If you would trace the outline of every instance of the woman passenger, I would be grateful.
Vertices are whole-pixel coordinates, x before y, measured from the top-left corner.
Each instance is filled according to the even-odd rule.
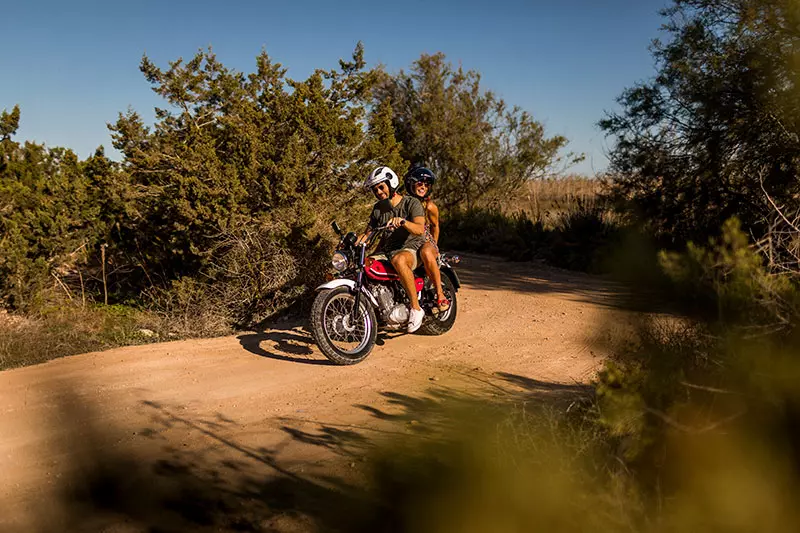
[[[424,167],[415,167],[404,177],[405,187],[407,192],[422,202],[425,214],[425,242],[420,249],[419,254],[428,276],[433,282],[437,295],[437,307],[440,312],[444,312],[449,308],[450,304],[445,295],[442,288],[441,277],[438,261],[439,254],[438,241],[440,229],[438,208],[431,198],[431,191],[436,178],[432,171]]]

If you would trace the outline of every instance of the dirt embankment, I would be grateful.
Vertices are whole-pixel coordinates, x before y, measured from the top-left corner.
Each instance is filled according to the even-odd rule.
[[[496,387],[547,391],[576,389],[591,378],[603,356],[603,342],[596,334],[601,325],[627,322],[617,287],[596,278],[530,265],[514,264],[468,255],[459,270],[464,285],[459,294],[459,314],[454,330],[441,337],[388,334],[365,362],[351,367],[331,367],[315,347],[302,323],[282,322],[267,331],[213,339],[173,342],[85,354],[0,373],[0,530],[71,529],[64,501],[90,501],[105,508],[95,520],[74,525],[82,530],[139,531],[150,521],[165,521],[166,529],[202,528],[213,523],[203,496],[215,488],[231,493],[233,484],[250,487],[255,495],[278,493],[276,498],[237,494],[236,500],[250,506],[256,497],[269,508],[258,523],[264,530],[302,530],[312,528],[302,516],[301,492],[319,500],[331,487],[332,476],[347,474],[371,444],[414,425],[428,407],[455,391],[485,391]],[[152,502],[170,502],[172,488],[189,495],[177,503],[156,509]],[[145,504],[125,497],[127,489],[146,493]],[[288,489],[286,484],[302,486],[303,490]]]

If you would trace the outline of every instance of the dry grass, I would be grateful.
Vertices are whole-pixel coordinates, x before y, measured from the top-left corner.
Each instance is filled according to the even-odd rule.
[[[162,339],[167,335],[160,332],[157,318],[146,312],[122,306],[92,306],[64,305],[36,315],[21,316],[4,313],[0,316],[0,370],[40,363],[55,358],[125,345],[146,343]]]
[[[603,188],[603,182],[598,179],[575,176],[568,176],[564,177],[533,180],[527,183],[513,201],[506,204],[505,210],[508,214],[523,211],[527,212],[532,219],[546,219],[581,203],[585,205],[594,203]]]
[[[229,334],[232,330],[229,319],[224,310],[213,306],[209,299],[199,297],[202,287],[185,284],[170,291],[161,291],[158,305],[151,301],[149,309],[115,305],[90,304],[86,306],[65,303],[36,314],[16,315],[0,312],[0,370],[36,364],[60,357],[124,346],[188,338],[208,337]]]

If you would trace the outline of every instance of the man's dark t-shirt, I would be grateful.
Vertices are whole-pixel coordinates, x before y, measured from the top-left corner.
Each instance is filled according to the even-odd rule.
[[[386,225],[393,217],[400,217],[412,222],[415,217],[424,217],[424,210],[419,200],[410,196],[402,196],[401,201],[389,210],[390,204],[378,201],[374,206],[369,221],[370,228]],[[424,235],[413,235],[404,227],[399,227],[384,239],[381,251],[385,253],[403,249],[419,250],[424,243]]]

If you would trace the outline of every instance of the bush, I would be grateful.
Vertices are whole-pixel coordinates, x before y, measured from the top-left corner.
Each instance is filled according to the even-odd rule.
[[[360,214],[363,206],[353,198],[363,192],[357,186],[376,160],[403,169],[391,126],[392,109],[387,104],[369,113],[370,91],[378,80],[377,71],[366,69],[360,44],[349,61],[340,61],[339,69],[317,70],[306,80],[293,80],[264,53],[256,57],[256,71],[248,76],[224,67],[209,50],[185,62],[178,60],[162,71],[145,57],[139,67],[154,89],[168,105],[156,111],[156,124],[151,130],[133,110],[121,115],[111,127],[114,146],[124,154],[121,164],[110,163],[100,147],[94,156],[82,162],[71,151],[11,140],[19,127],[20,108],[0,114],[0,279],[0,306],[33,315],[61,305],[63,297],[90,305],[99,302],[152,308],[163,320],[174,319],[178,334],[209,335],[227,331],[234,326],[251,326],[298,300],[312,281],[317,282],[329,255],[326,226],[332,213],[346,210]]]
[[[615,246],[620,243],[625,228],[603,205],[592,202],[579,200],[563,211],[558,211],[549,222],[542,217],[533,220],[524,212],[507,215],[498,210],[478,209],[445,213],[442,224],[441,245],[444,248],[490,254],[518,261],[537,259],[559,267],[595,273],[608,272],[609,266],[606,260]]]
[[[149,301],[148,308],[174,323],[175,331],[181,335],[208,336],[225,332],[232,327],[251,328],[303,299],[310,294],[323,277],[329,264],[330,251],[335,244],[330,237],[331,231],[319,233],[315,225],[299,226],[291,209],[275,212],[247,225],[222,231],[214,237],[214,245],[207,260],[208,264],[197,277],[186,277],[173,281],[168,288],[155,288],[147,292]]]
[[[406,160],[428,166],[437,176],[437,198],[442,208],[464,206],[470,209],[483,205],[502,206],[527,181],[546,175],[559,165],[568,166],[584,158],[571,153],[561,154],[568,140],[560,135],[547,136],[543,124],[535,120],[531,114],[515,106],[509,106],[492,92],[480,88],[480,73],[456,68],[446,60],[443,53],[423,54],[411,67],[408,73],[401,70],[396,76],[385,76],[375,92],[379,106],[390,102],[395,111],[392,116],[395,135],[401,144],[400,152]]]
[[[781,206],[797,206],[800,163],[798,87],[792,82],[797,74],[798,13],[795,2],[752,0],[673,0],[664,10],[663,39],[656,40],[651,48],[656,75],[623,91],[618,100],[621,110],[610,113],[599,125],[613,140],[610,155],[613,196],[640,217],[659,238],[670,239],[680,247],[690,240],[702,242],[719,231],[722,221],[737,215],[747,232],[759,237],[769,229],[767,201],[763,201],[765,191]]]
[[[689,318],[662,317],[642,319],[637,340],[617,352],[600,374],[597,382],[598,422],[609,431],[644,493],[659,494],[656,504],[665,506],[665,522],[722,531],[751,529],[783,531],[796,519],[792,501],[799,496],[800,480],[792,466],[800,461],[794,429],[800,421],[796,383],[800,380],[799,291],[789,275],[770,273],[734,219],[725,224],[721,239],[711,241],[707,247],[690,245],[684,254],[662,253],[662,265],[672,281],[672,294],[689,314]],[[766,524],[758,521],[765,512],[771,517]]]

